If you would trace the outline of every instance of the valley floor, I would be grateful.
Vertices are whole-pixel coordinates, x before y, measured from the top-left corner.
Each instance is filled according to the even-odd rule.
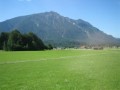
[[[107,50],[61,50],[41,51],[27,51],[21,52],[23,51],[10,52],[0,51],[0,90],[120,90],[120,50],[115,49],[113,50],[108,49],[110,50],[105,49]]]

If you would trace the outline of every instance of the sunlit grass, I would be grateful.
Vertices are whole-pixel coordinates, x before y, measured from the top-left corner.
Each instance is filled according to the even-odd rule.
[[[0,90],[120,90],[120,51],[118,50],[102,50],[98,51],[94,50],[54,50],[52,51],[40,51],[12,52],[7,52],[1,51],[0,54]],[[12,62],[17,62],[15,61],[28,61],[26,62],[20,62],[14,63]],[[45,60],[41,60],[45,58],[47,59]],[[12,63],[5,63],[7,62],[11,62]]]

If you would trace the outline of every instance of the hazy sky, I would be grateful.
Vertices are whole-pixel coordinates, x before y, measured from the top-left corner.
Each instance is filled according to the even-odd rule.
[[[104,32],[120,38],[120,0],[0,0],[0,22],[1,22],[8,19],[19,16],[27,15],[37,13],[49,11],[53,11],[57,12],[62,15],[68,17],[72,18],[73,19],[82,19],[89,22],[94,26],[98,28]]]

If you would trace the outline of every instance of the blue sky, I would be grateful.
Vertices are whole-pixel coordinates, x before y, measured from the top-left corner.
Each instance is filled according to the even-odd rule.
[[[53,11],[57,12],[62,15],[68,17],[72,18],[73,19],[82,19],[89,22],[94,26],[98,28],[104,32],[108,34],[110,34],[114,36],[115,37],[119,37],[120,39],[120,0],[0,0],[0,22],[5,21],[5,20],[19,16],[22,16],[31,14],[44,12],[49,11]]]

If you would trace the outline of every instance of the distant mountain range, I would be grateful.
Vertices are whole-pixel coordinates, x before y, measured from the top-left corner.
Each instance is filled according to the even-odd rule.
[[[92,45],[96,46],[100,45],[109,46],[116,45],[120,45],[120,39],[114,38],[113,36],[109,35],[106,34],[95,27],[93,26],[89,23],[85,21],[80,19],[76,20],[71,19],[67,17],[62,16],[59,14],[55,12],[51,11],[52,12],[48,12],[35,14],[24,16],[22,16],[14,18],[1,22],[0,23],[0,32],[7,32],[11,31],[15,29],[19,30],[22,33],[32,32],[34,33],[38,36],[47,44],[49,43],[53,45],[53,46],[57,46],[62,47],[62,46],[67,47],[78,47],[82,45]]]

